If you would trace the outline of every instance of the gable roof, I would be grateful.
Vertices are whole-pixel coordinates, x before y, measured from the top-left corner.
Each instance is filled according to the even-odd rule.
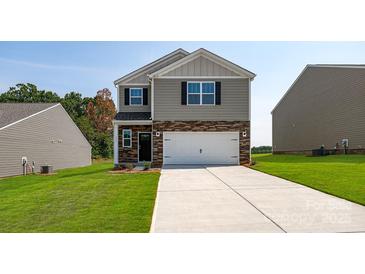
[[[60,104],[58,103],[0,103],[0,130],[20,121],[27,118],[35,115],[41,112],[45,111]]]
[[[154,72],[149,75],[150,78],[157,78],[162,76],[171,71],[200,57],[204,57],[232,71],[240,76],[245,77],[252,79],[256,76],[254,73],[235,64],[209,51],[203,48],[200,48],[181,59],[169,65],[164,67],[159,70]]]
[[[365,69],[365,65],[361,64],[309,64],[305,66],[305,67],[286,92],[272,110],[271,115],[275,110],[282,102],[286,96],[290,93],[292,89],[305,72],[310,69],[315,68],[329,69],[333,68],[342,69]]]
[[[151,68],[153,71],[153,67],[157,66],[161,63],[170,59],[178,55],[179,55],[183,56],[181,58],[188,55],[189,53],[183,49],[181,48],[180,48],[176,50],[152,62],[118,79],[114,81],[115,86],[116,85],[122,83],[120,82],[125,82],[142,74]]]

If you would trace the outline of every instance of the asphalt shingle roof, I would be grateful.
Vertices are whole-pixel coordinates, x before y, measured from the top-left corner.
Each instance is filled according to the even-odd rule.
[[[0,103],[0,128],[10,124],[27,117],[31,115],[46,109],[57,104],[58,103]]]
[[[115,119],[116,120],[151,120],[151,112],[120,112],[116,114]]]

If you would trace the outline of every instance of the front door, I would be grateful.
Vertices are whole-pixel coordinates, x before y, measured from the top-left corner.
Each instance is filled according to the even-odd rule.
[[[141,162],[145,161],[147,162],[151,162],[151,133],[139,133],[138,139],[139,141],[139,159],[137,159]]]

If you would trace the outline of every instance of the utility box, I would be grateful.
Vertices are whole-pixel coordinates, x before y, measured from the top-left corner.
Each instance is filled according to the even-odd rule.
[[[42,165],[44,166],[40,166],[40,173],[43,174],[49,174],[53,173],[53,166],[49,165]]]

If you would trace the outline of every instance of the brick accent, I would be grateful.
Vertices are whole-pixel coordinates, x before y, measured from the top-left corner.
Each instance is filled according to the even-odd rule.
[[[246,164],[250,162],[250,121],[153,121],[153,166],[161,166],[163,162],[163,131],[202,131],[211,132],[232,131],[239,132],[240,156],[240,164]],[[246,130],[247,134],[247,138],[242,136],[242,132]],[[160,136],[156,136],[156,131],[160,132]]]
[[[118,137],[119,136],[118,140],[119,146],[119,163],[121,163],[134,162],[134,163],[138,162],[138,132],[152,132],[152,126],[150,125],[125,125],[123,126],[119,126],[118,132],[119,131]],[[122,130],[125,129],[131,129],[132,131],[132,147],[130,148],[125,148],[123,147],[122,138]]]

